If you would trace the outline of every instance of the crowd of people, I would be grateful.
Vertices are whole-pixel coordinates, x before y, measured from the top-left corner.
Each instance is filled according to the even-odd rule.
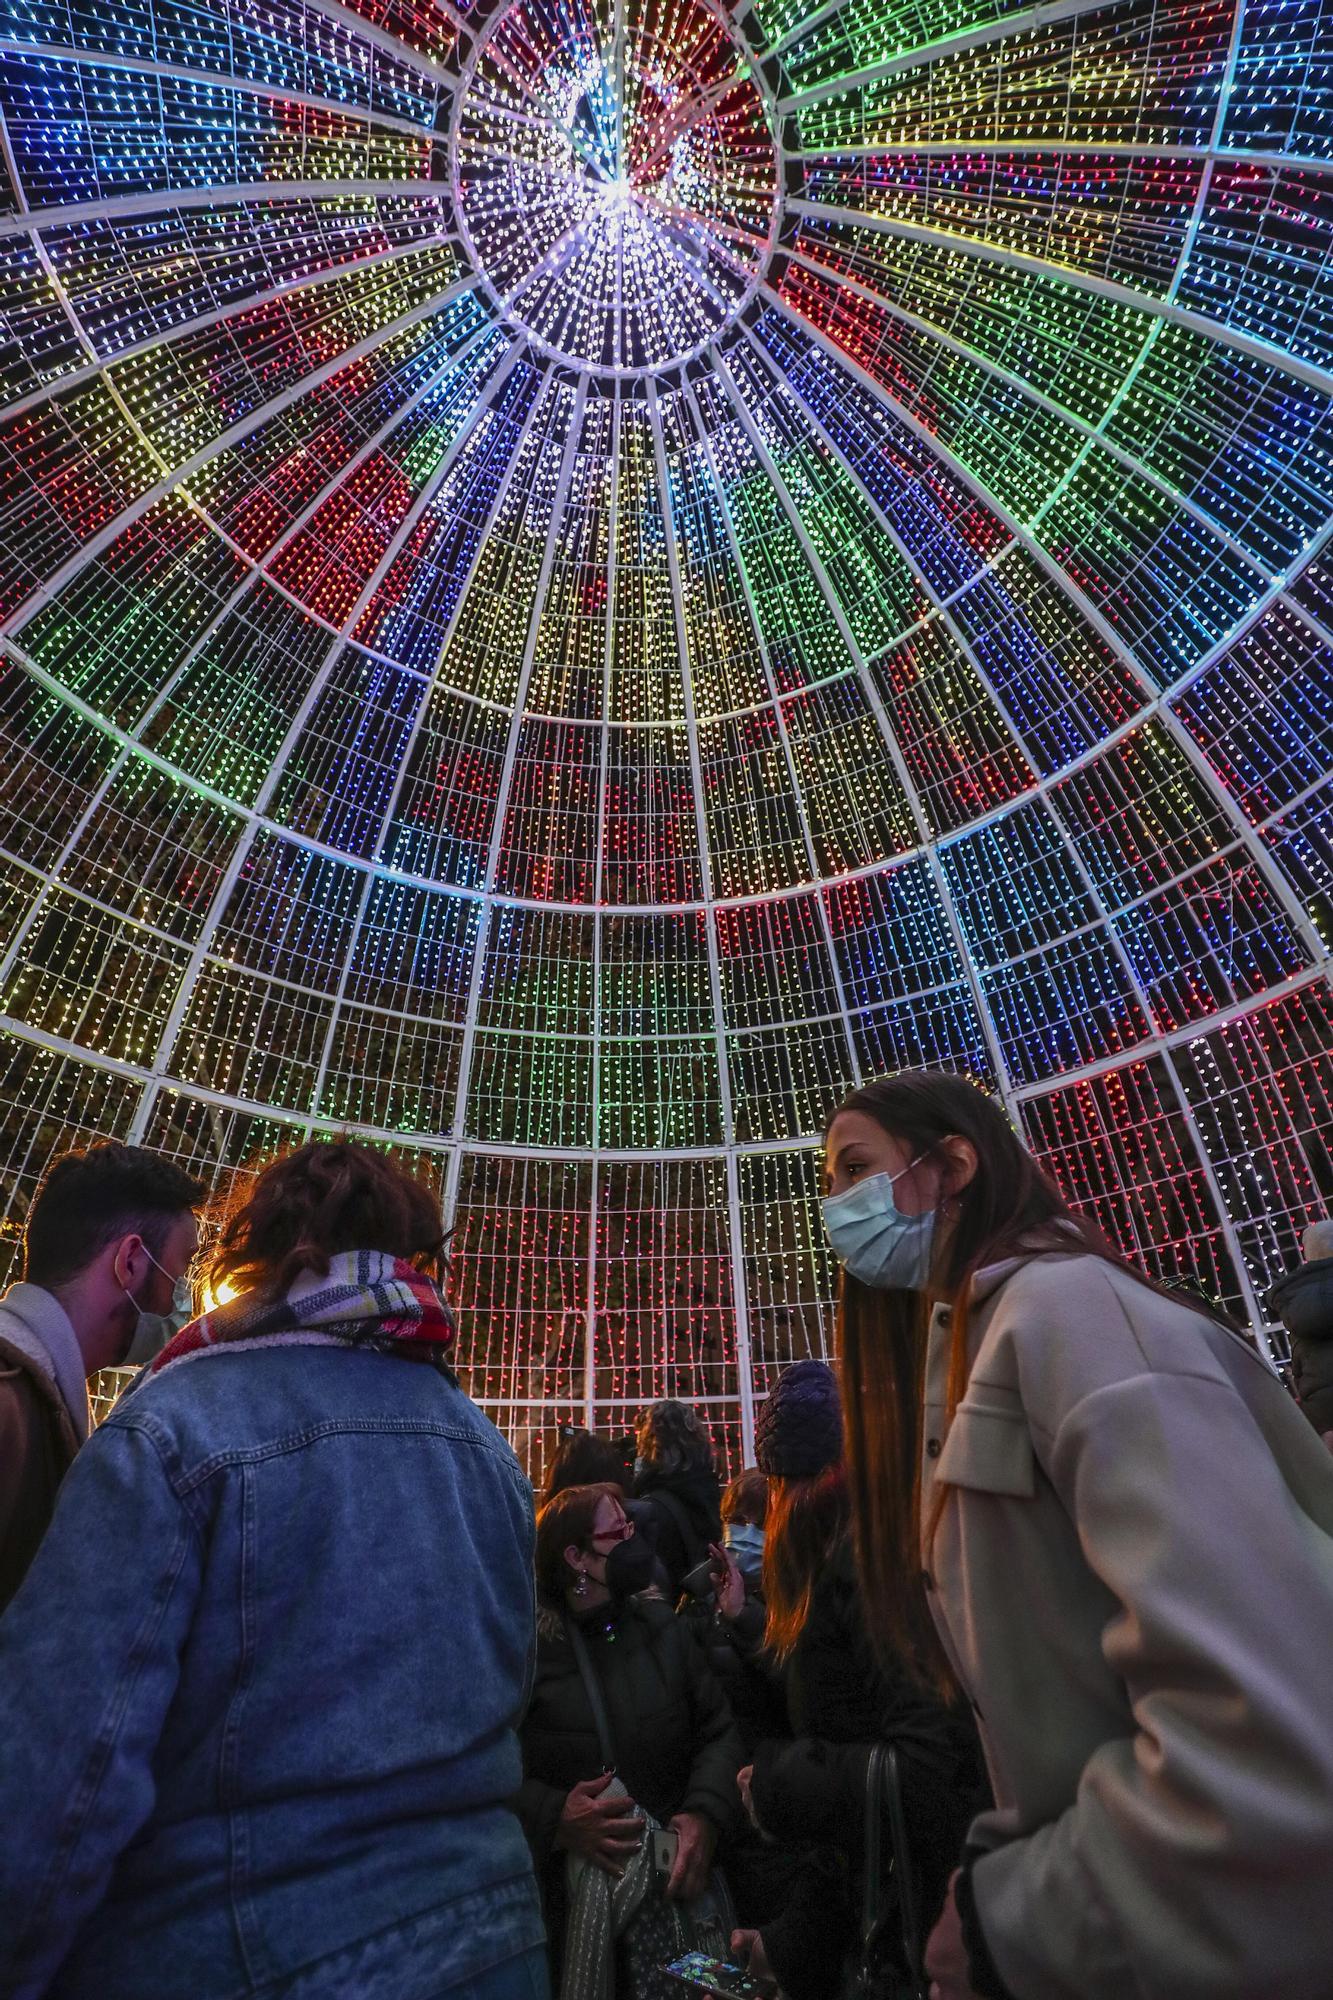
[[[439,1203],[377,1150],[341,1140],[309,1144],[267,1165],[200,1247],[206,1188],[152,1151],[108,1143],[55,1162],[27,1214],[24,1275],[0,1306],[0,2000],[669,2000],[685,1971],[718,1991],[828,2000],[1333,2000],[1333,1223],[1307,1232],[1306,1261],[1273,1295],[1292,1336],[1296,1398],[1253,1343],[1203,1297],[1158,1286],[1070,1210],[990,1097],[952,1075],[905,1071],[855,1091],[826,1130],[824,1223],[840,1270],[837,1367],[809,1359],[775,1370],[755,1423],[755,1464],[723,1487],[704,1418],[679,1401],[652,1403],[631,1435],[566,1434],[537,1499],[511,1450],[458,1384]],[[143,1365],[90,1438],[86,1378],[133,1357]]]

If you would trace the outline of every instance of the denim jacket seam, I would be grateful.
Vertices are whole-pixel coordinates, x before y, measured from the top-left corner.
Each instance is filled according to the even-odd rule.
[[[370,1419],[338,1418],[255,1445],[237,1449],[214,1451],[181,1475],[180,1492],[182,1497],[206,1482],[219,1471],[238,1466],[259,1465],[268,1460],[297,1452],[325,1439],[341,1436],[416,1435],[440,1437],[484,1451],[512,1470],[509,1449],[463,1426],[448,1425],[426,1419]]]
[[[82,1834],[93,1811],[125,1717],[132,1689],[148,1656],[155,1635],[167,1613],[187,1557],[194,1524],[186,1510],[180,1510],[175,1540],[158,1584],[104,1712],[104,1718],[84,1766],[72,1790],[44,1881],[34,1899],[32,1927],[36,1928],[57,1897]]]
[[[194,1527],[200,1527],[188,1498],[189,1481],[170,1430],[148,1412],[137,1408],[114,1409],[103,1426],[109,1435],[121,1430],[137,1432],[150,1442],[159,1460],[164,1476],[173,1495],[184,1508]]]
[[[241,1472],[240,1651],[235,1682],[226,1710],[219,1750],[219,1804],[226,1813],[228,1830],[228,1885],[232,1920],[240,1956],[251,1984],[258,1984],[272,1969],[263,1963],[264,1948],[248,1887],[249,1854],[247,1813],[237,1804],[242,1720],[257,1655],[255,1571],[258,1559],[258,1514],[252,1466],[245,1466]]]

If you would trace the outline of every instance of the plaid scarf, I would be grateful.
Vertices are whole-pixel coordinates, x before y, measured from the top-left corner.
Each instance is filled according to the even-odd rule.
[[[436,1358],[454,1342],[455,1324],[449,1307],[435,1284],[406,1262],[383,1252],[362,1250],[332,1256],[327,1275],[301,1272],[282,1299],[262,1299],[254,1293],[242,1294],[188,1324],[165,1345],[139,1380],[223,1345],[236,1349],[280,1344],[360,1346],[391,1353],[399,1345],[424,1358]]]

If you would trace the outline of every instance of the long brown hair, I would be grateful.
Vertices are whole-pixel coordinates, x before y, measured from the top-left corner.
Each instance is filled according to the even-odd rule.
[[[215,1293],[223,1283],[238,1291],[256,1291],[279,1298],[303,1269],[327,1275],[331,1256],[351,1250],[381,1251],[404,1260],[442,1284],[445,1273],[443,1218],[437,1197],[374,1148],[347,1141],[316,1141],[278,1158],[260,1174],[244,1203],[224,1222],[209,1270],[209,1286]]]
[[[762,1577],[766,1614],[765,1645],[780,1664],[790,1657],[809,1617],[816,1582],[848,1528],[850,1513],[847,1483],[840,1464],[805,1479],[770,1478]]]
[[[843,1270],[838,1313],[848,1484],[856,1552],[871,1632],[883,1652],[896,1653],[945,1693],[955,1685],[922,1590],[921,1438],[929,1296],[924,1292],[871,1288]],[[967,1385],[969,1304],[973,1280],[979,1269],[1013,1255],[1091,1254],[1128,1272],[1150,1291],[1161,1289],[1117,1251],[1095,1226],[1077,1216],[1010,1124],[999,1102],[965,1077],[942,1072],[905,1071],[868,1083],[851,1094],[838,1109],[866,1114],[914,1156],[937,1157],[944,1139],[963,1136],[976,1149],[977,1173],[957,1197],[954,1229],[937,1246],[929,1291],[953,1301],[947,1397],[951,1416]]]
[[[545,1501],[536,1514],[535,1576],[538,1593],[547,1605],[559,1605],[575,1580],[564,1553],[568,1546],[584,1546],[591,1538],[597,1509],[604,1498],[623,1505],[623,1489],[607,1481],[563,1488]]]

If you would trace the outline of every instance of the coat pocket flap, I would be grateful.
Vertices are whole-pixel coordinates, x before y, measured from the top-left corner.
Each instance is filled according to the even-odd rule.
[[[1023,1416],[980,1408],[965,1401],[959,1404],[935,1468],[936,1479],[953,1485],[1018,1497],[1032,1498],[1036,1492],[1035,1457],[1029,1428]]]

